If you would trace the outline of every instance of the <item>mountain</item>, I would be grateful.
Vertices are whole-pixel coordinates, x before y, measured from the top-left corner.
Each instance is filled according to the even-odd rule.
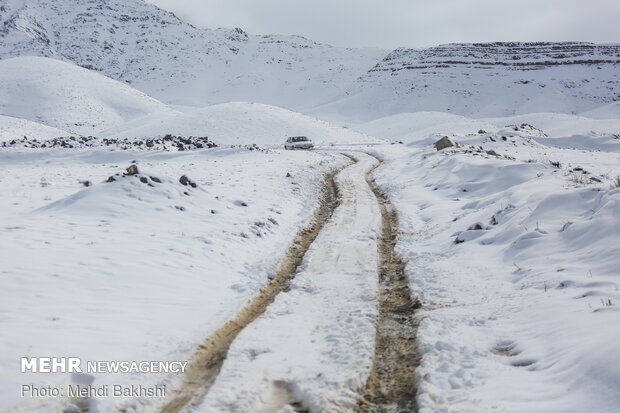
[[[340,122],[360,123],[395,114],[423,111],[439,111],[471,117],[496,117],[535,112],[582,113],[595,117],[620,117],[620,45],[599,45],[575,42],[557,43],[514,43],[450,44],[421,50],[400,48],[391,52],[375,49],[348,49],[317,43],[299,36],[253,36],[240,29],[200,29],[182,21],[173,14],[139,0],[0,0],[0,58],[30,55],[48,57],[73,63],[125,83],[167,104],[198,107],[234,101],[260,102]]]
[[[178,19],[175,15],[139,0],[0,0],[0,58],[28,55],[44,56],[72,62],[77,65],[100,72],[108,77],[128,83],[154,97],[168,103],[198,106],[237,100],[256,101],[298,109],[308,108],[329,101],[384,56],[387,51],[371,49],[345,49],[317,43],[298,36],[252,36],[239,29],[199,29]]]
[[[612,102],[620,101],[620,45],[600,45],[573,42],[569,43],[515,43],[449,44],[422,50],[398,49],[389,54],[359,79],[339,99],[314,111],[323,116],[366,121],[399,113],[423,111],[438,111],[476,117],[501,116],[537,112],[581,113],[606,105],[606,114],[620,115],[619,107]]]
[[[76,134],[86,135],[94,134],[101,129],[114,127],[149,114],[161,114],[173,112],[168,106],[123,83],[108,78],[98,73],[64,62],[44,57],[17,57],[0,61],[0,114],[12,117],[25,119]]]

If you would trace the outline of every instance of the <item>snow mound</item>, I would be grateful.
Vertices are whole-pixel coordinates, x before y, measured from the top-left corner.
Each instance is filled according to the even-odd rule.
[[[0,115],[0,142],[9,141],[17,139],[23,139],[25,136],[32,139],[49,139],[69,135],[69,132],[59,129],[51,127],[25,119],[18,118]]]
[[[124,84],[89,70],[67,63],[52,59],[39,57],[19,57],[0,61],[0,112],[5,115],[26,119],[78,134],[94,134],[98,130],[112,127],[149,114],[160,113],[168,113],[173,111],[162,103]]]
[[[619,401],[615,387],[620,371],[613,365],[619,334],[608,326],[618,324],[618,274],[620,205],[618,152],[563,148],[543,145],[539,142],[561,142],[562,138],[544,137],[546,132],[526,124],[515,124],[492,131],[455,137],[455,146],[438,151],[430,145],[411,145],[403,148],[387,147],[383,153],[385,162],[374,176],[400,213],[398,251],[407,260],[410,285],[424,303],[418,338],[422,356],[418,400],[422,411],[448,411],[458,405],[458,411],[490,411],[500,406],[504,411],[552,412],[613,410]]]
[[[123,172],[112,175],[106,181],[93,185],[88,181],[82,182],[86,187],[76,193],[38,209],[37,211],[48,213],[65,213],[81,215],[113,217],[140,215],[149,211],[154,212],[168,210],[186,211],[188,207],[192,207],[197,205],[192,196],[196,194],[205,195],[206,191],[198,187],[198,184],[185,175],[181,175],[176,181],[169,178],[162,178],[149,174],[141,173],[136,164],[132,164]]]
[[[170,133],[187,136],[192,135],[207,136],[219,144],[227,145],[238,144],[282,145],[288,136],[306,135],[316,143],[326,144],[379,143],[380,139],[307,116],[281,108],[263,104],[243,102],[232,102],[193,110],[183,113],[158,114],[129,122],[124,125],[104,131],[100,135],[109,138],[132,138],[137,139],[158,138]]]

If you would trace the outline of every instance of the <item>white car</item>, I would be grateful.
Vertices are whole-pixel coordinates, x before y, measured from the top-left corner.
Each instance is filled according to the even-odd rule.
[[[313,142],[305,136],[298,136],[294,137],[289,137],[283,147],[288,150],[301,149],[310,149],[314,148]]]

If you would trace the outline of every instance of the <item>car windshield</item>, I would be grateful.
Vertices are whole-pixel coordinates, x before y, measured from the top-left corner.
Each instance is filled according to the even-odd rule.
[[[308,141],[308,138],[306,137],[296,137],[292,138],[292,141],[295,142],[301,142]]]

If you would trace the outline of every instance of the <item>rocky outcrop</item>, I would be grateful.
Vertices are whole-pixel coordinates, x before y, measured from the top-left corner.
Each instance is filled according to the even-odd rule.
[[[597,45],[592,43],[578,42],[564,42],[556,43],[548,42],[514,43],[500,42],[496,43],[458,44],[448,44],[421,50],[400,48],[390,53],[368,73],[382,71],[395,72],[403,70],[440,69],[461,67],[471,69],[488,69],[499,67],[514,70],[540,70],[550,66],[573,65],[620,65],[620,45]]]

